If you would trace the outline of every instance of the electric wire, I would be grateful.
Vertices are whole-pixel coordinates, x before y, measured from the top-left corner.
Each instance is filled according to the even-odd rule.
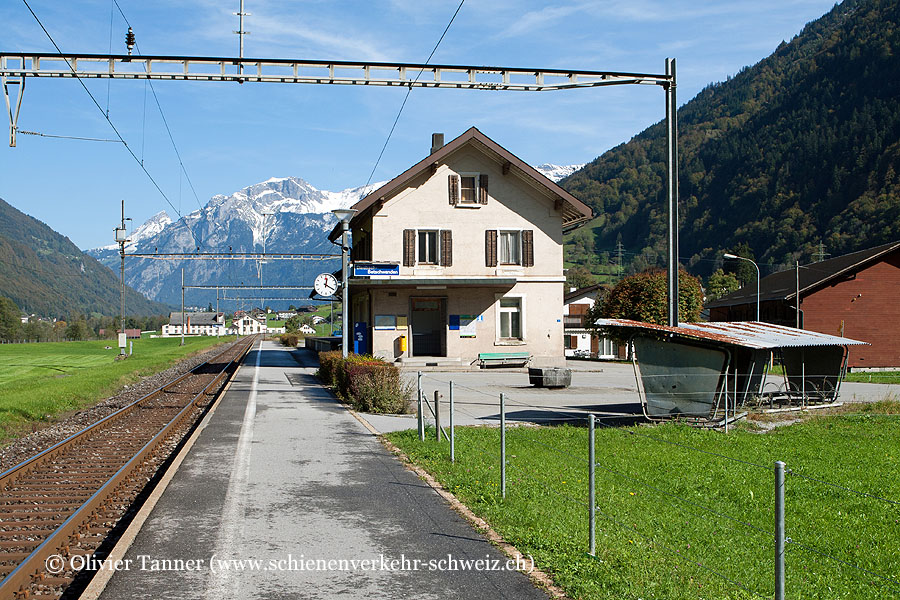
[[[169,205],[182,218],[181,212],[177,210],[172,202],[165,193],[152,175],[146,168],[143,163],[129,146],[109,116],[104,110],[73,67],[67,58],[63,57],[66,64],[72,72],[73,76],[79,83],[91,99],[94,104],[104,117],[117,136],[134,160],[140,167]],[[35,19],[45,34],[56,49],[59,54],[62,55],[62,51],[42,22],[28,3],[28,0],[22,0],[26,7]],[[193,231],[185,224],[196,246],[196,240]]]
[[[76,136],[59,135],[55,134],[49,134],[38,132],[34,132],[25,130],[17,129],[17,133],[37,136],[42,137],[62,139],[70,139],[84,141],[109,142],[112,143],[125,143],[121,140]]]
[[[386,139],[370,174],[368,178],[364,189],[368,187],[371,182],[377,168],[396,127],[413,88],[413,84],[417,82],[424,71],[424,66],[418,73],[413,83],[409,84],[406,94],[396,116]],[[433,57],[435,53],[464,4],[465,0],[461,0],[457,8],[431,52],[423,65],[428,65]]]

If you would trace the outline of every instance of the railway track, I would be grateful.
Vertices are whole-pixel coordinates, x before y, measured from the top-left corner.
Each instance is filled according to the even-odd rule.
[[[73,596],[73,591],[88,580],[97,568],[90,568],[110,550],[117,530],[125,526],[139,505],[142,494],[206,411],[256,340],[254,336],[232,345],[218,356],[50,448],[0,474],[0,600],[19,598],[56,598]]]

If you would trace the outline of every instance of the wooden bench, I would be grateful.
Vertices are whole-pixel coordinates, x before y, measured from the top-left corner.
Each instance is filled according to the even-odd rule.
[[[531,355],[527,352],[494,352],[492,353],[479,353],[478,358],[481,367],[492,366],[525,366],[531,361]]]

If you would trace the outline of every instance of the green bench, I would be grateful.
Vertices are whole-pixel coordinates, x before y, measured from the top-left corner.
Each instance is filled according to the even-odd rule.
[[[478,358],[481,367],[492,366],[525,366],[530,362],[531,356],[529,352],[493,352],[491,353],[479,353]]]

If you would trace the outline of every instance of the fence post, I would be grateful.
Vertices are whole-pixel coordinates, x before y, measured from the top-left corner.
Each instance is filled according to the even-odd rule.
[[[785,481],[785,463],[781,461],[775,461],[775,600],[784,600],[785,586],[785,566],[784,562],[785,556],[785,503],[784,499]]]
[[[422,398],[422,391],[421,386],[422,374],[420,370],[417,374],[417,400],[418,432],[420,441],[424,441],[425,437],[424,418]]]
[[[435,418],[436,440],[439,444],[441,440],[441,425],[440,421],[439,400],[440,396],[438,390],[434,390],[434,414]]]
[[[588,420],[588,447],[589,469],[589,553],[593,556],[595,556],[595,468],[595,416],[590,414]]]
[[[505,397],[504,393],[500,393],[500,429],[501,459],[500,469],[501,477],[501,490],[502,498],[505,498],[506,494],[506,459],[505,436],[506,425],[505,414]]]
[[[452,379],[449,383],[449,416],[450,438],[450,452],[451,462],[455,462],[455,442],[454,419],[454,409],[453,386]]]

